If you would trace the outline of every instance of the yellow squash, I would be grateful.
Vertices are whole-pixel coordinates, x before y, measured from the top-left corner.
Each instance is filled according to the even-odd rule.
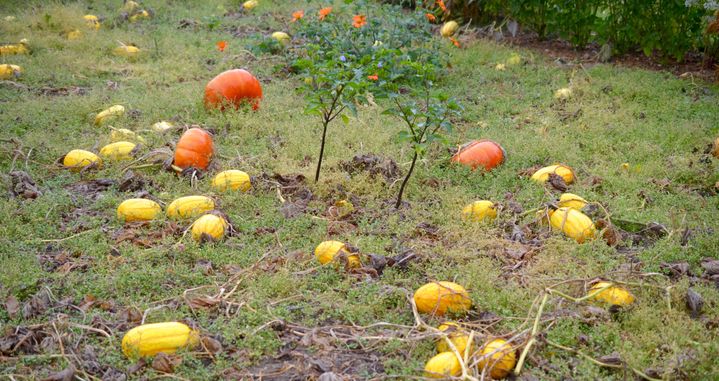
[[[590,289],[589,294],[599,291],[597,294],[592,297],[594,300],[612,305],[625,306],[632,304],[635,300],[634,296],[629,291],[622,287],[609,282],[598,282]]]
[[[562,164],[556,164],[558,165],[553,165],[542,168],[537,171],[532,175],[531,179],[537,182],[542,183],[546,182],[549,178],[550,174],[555,174],[563,178],[566,184],[570,184],[575,181],[575,177],[572,168]]]
[[[63,165],[73,171],[79,171],[92,165],[98,168],[102,168],[102,160],[98,156],[91,152],[84,150],[76,149],[72,150],[66,154],[63,160]]]
[[[291,39],[289,35],[284,32],[279,31],[272,33],[271,37],[276,40],[281,44],[285,46],[289,44]]]
[[[151,17],[150,13],[146,10],[141,10],[131,15],[128,19],[131,23],[132,23],[145,19],[150,19]]]
[[[491,375],[492,379],[502,379],[509,375],[516,364],[516,354],[514,350],[505,340],[499,339],[495,339],[485,345],[481,352],[482,357],[477,366],[482,370],[486,367],[488,367],[487,374]]]
[[[151,200],[142,198],[134,198],[123,201],[117,208],[117,218],[126,222],[143,221],[149,221],[154,219],[160,215],[162,211],[160,205]]]
[[[136,2],[132,0],[126,0],[121,10],[128,13],[132,12],[140,6],[139,3]]]
[[[0,64],[0,79],[4,80],[11,79],[15,79],[19,78],[22,72],[22,68],[18,65],[4,64]]]
[[[174,126],[170,123],[165,121],[161,121],[155,123],[151,126],[152,130],[159,133],[163,133],[173,128]]]
[[[98,17],[94,15],[88,14],[89,15],[84,15],[83,18],[84,19],[87,26],[89,28],[97,30],[100,28],[100,22]]]
[[[110,134],[110,139],[112,142],[127,141],[131,141],[139,143],[145,143],[145,139],[138,134],[128,129],[116,129],[111,126],[112,130]]]
[[[75,30],[71,30],[65,33],[65,37],[69,40],[76,40],[81,38],[82,36],[82,32],[78,29],[73,29]]]
[[[463,356],[468,343],[469,336],[457,323],[451,322],[444,322],[437,328],[443,332],[447,332],[450,340],[456,348],[459,353]],[[436,344],[437,352],[451,352],[451,349],[444,338],[440,338]]]
[[[258,1],[254,0],[248,0],[243,3],[243,7],[244,9],[249,11],[253,9],[258,5]]]
[[[238,170],[227,170],[217,174],[212,181],[212,187],[219,191],[235,190],[248,191],[251,187],[250,176],[245,172]]]
[[[426,364],[424,370],[424,376],[429,378],[442,379],[452,376],[457,376],[461,375],[462,369],[458,357],[452,352],[442,352],[431,358]]]
[[[116,161],[129,160],[133,158],[134,151],[137,146],[135,143],[125,141],[121,141],[106,145],[100,150],[100,154],[103,158]]]
[[[451,282],[442,281],[438,282],[430,282],[417,289],[413,298],[419,312],[429,314],[433,314],[441,317],[447,313],[465,313],[471,308],[472,302],[467,291],[461,285]]]
[[[191,196],[181,197],[173,201],[167,208],[166,213],[169,218],[177,219],[192,218],[199,216],[211,210],[215,209],[215,204],[213,200],[208,197],[195,195],[197,196]]]
[[[120,105],[114,105],[98,113],[95,118],[94,122],[97,127],[108,121],[117,117],[124,115],[125,111],[124,106]]]
[[[141,51],[139,48],[133,45],[122,45],[112,50],[114,55],[123,57],[131,59],[138,57]]]
[[[590,218],[578,210],[567,207],[563,207],[554,211],[550,211],[550,223],[553,228],[558,231],[562,231],[566,236],[573,239],[579,243],[582,243],[595,237],[596,231],[595,226]]]
[[[475,201],[468,205],[463,208],[462,212],[462,216],[464,220],[472,221],[477,222],[485,220],[492,220],[496,218],[497,214],[495,206],[491,201],[485,200],[478,200],[480,201]]]
[[[559,207],[566,207],[578,210],[580,210],[585,207],[589,202],[577,195],[570,193],[563,193],[560,197],[558,204]]]
[[[561,88],[557,90],[556,90],[554,94],[554,98],[560,100],[566,100],[572,97],[573,93],[573,91],[569,88]]]
[[[165,322],[163,323],[145,324],[132,329],[125,334],[122,340],[122,348],[123,352],[128,358],[133,359],[144,357],[153,356],[160,352],[167,353],[173,353],[182,348],[191,347],[196,346],[199,342],[199,333],[182,323],[176,322]]]
[[[227,231],[228,225],[227,221],[222,217],[212,214],[205,214],[197,219],[192,225],[191,231],[193,239],[199,242],[202,240],[203,236],[208,236],[215,240],[221,240]]]
[[[0,45],[0,55],[28,54],[30,50],[29,51],[28,39],[23,39],[18,43],[14,44],[10,44]]]
[[[442,26],[440,30],[440,34],[444,37],[450,37],[454,35],[458,29],[459,27],[458,23],[454,21],[448,21]]]
[[[319,262],[323,265],[334,261],[336,256],[341,253],[345,253],[350,268],[357,268],[361,267],[359,255],[354,253],[350,253],[346,248],[344,243],[337,241],[324,241],[315,248],[314,253]]]

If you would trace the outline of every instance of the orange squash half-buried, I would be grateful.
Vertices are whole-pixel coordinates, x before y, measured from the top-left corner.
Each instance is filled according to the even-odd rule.
[[[208,167],[214,153],[214,146],[212,136],[205,130],[198,128],[191,128],[184,133],[179,140],[176,146],[173,163],[174,165],[183,169],[191,167],[204,170]]]
[[[241,105],[246,102],[251,105],[253,110],[257,110],[262,96],[262,90],[259,80],[246,70],[240,69],[232,69],[224,72],[218,75],[207,84],[205,90],[204,102],[206,108],[219,108],[223,111],[226,104],[230,104],[237,108]]]
[[[452,157],[452,161],[468,166],[475,170],[480,167],[487,171],[491,170],[503,163],[506,158],[506,153],[500,145],[492,140],[483,139],[472,141],[463,145],[456,154]]]

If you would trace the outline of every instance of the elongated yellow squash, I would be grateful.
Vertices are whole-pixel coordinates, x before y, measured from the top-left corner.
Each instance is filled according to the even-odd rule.
[[[132,160],[134,151],[137,146],[135,143],[125,141],[121,141],[105,145],[100,151],[100,156],[106,159],[118,161],[127,160]]]
[[[121,116],[125,113],[125,108],[121,105],[114,105],[98,113],[95,118],[95,126],[99,126],[111,119]]]
[[[152,200],[141,198],[134,198],[123,201],[117,208],[117,217],[125,222],[142,221],[147,221],[155,219],[161,212],[161,206]]]
[[[316,246],[314,252],[315,256],[321,264],[328,264],[335,260],[336,256],[343,252],[347,256],[347,260],[350,268],[357,268],[361,266],[359,255],[349,252],[346,248],[343,242],[329,240],[331,241],[325,241]]]
[[[98,156],[91,152],[84,150],[76,149],[72,150],[66,154],[63,160],[63,165],[72,171],[79,171],[85,168],[90,166],[94,166],[98,168],[102,168],[102,160]]]
[[[177,219],[192,218],[199,216],[211,210],[215,209],[215,204],[213,200],[208,197],[196,195],[194,196],[187,196],[178,198],[168,205],[166,213],[169,218]]]
[[[466,313],[471,308],[472,302],[466,289],[460,285],[452,282],[444,281],[438,282],[430,282],[417,289],[413,296],[417,309],[420,313],[433,314],[437,316],[442,316],[448,313]]]
[[[573,209],[580,210],[585,207],[588,203],[588,201],[577,195],[570,193],[565,193],[560,196],[558,207],[568,207]]]
[[[199,333],[182,323],[176,322],[165,322],[161,323],[145,324],[132,329],[125,334],[122,340],[122,349],[124,354],[130,359],[134,359],[151,356],[161,352],[166,353],[173,353],[182,348],[196,346],[199,342]]]
[[[542,168],[536,171],[531,177],[531,179],[539,183],[545,183],[549,178],[550,174],[555,174],[563,178],[566,184],[572,184],[575,180],[575,176],[573,170],[568,166],[561,164],[557,164]]]
[[[563,207],[551,212],[550,213],[550,223],[553,228],[558,231],[562,231],[566,236],[573,239],[579,243],[583,243],[594,238],[596,233],[596,229],[594,224],[590,218],[583,213],[575,209],[567,207]]]
[[[514,349],[503,339],[495,339],[485,345],[481,352],[482,357],[478,365],[480,369],[488,368],[488,372],[491,376],[491,378],[497,380],[507,377],[516,364],[516,354]]]
[[[424,376],[429,378],[438,379],[443,379],[452,376],[459,376],[462,371],[461,365],[456,355],[452,352],[443,352],[436,355],[426,362],[424,372]]]
[[[217,191],[240,190],[244,192],[248,191],[251,187],[251,183],[250,176],[245,172],[238,170],[227,170],[217,174],[212,181],[212,185]]]
[[[19,65],[4,64],[0,64],[0,79],[4,80],[9,79],[15,79],[19,77],[22,73],[22,69]]]
[[[591,294],[600,291],[591,298],[597,301],[612,305],[625,306],[632,304],[636,298],[626,289],[620,286],[610,282],[598,282],[590,289],[589,294]]]
[[[485,220],[492,220],[496,218],[497,214],[495,206],[491,201],[485,200],[478,200],[480,201],[475,201],[468,205],[464,207],[462,211],[462,215],[463,219],[470,221],[477,222]]]

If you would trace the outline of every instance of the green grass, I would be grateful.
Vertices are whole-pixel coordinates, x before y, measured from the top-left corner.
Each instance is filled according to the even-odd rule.
[[[476,173],[449,165],[445,148],[434,150],[420,163],[405,194],[410,206],[397,213],[390,206],[399,186],[361,174],[350,176],[337,165],[357,154],[374,153],[393,158],[406,171],[411,155],[395,138],[403,126],[376,107],[363,107],[347,126],[339,122],[331,125],[321,181],[307,184],[315,196],[305,214],[285,220],[276,191],[258,186],[246,194],[215,194],[206,177],[193,189],[188,179],[155,169],[137,171],[155,183],[145,189],[167,203],[180,196],[203,193],[217,198],[239,233],[219,243],[201,246],[178,234],[156,241],[151,249],[114,241],[111,235],[123,226],[115,217],[115,206],[132,195],[112,188],[93,201],[70,193],[64,188],[81,180],[121,177],[121,165],[110,164],[95,172],[76,174],[58,168],[53,162],[74,147],[96,151],[109,141],[109,128],[92,126],[95,113],[116,103],[138,112],[111,125],[141,132],[153,149],[177,140],[179,129],[162,136],[149,131],[151,123],[169,119],[178,126],[196,124],[214,130],[220,169],[241,169],[255,176],[271,173],[312,175],[319,146],[319,120],[302,114],[303,99],[294,92],[300,80],[277,72],[282,57],[249,55],[242,52],[255,37],[282,28],[305,2],[263,1],[252,14],[239,17],[224,14],[239,7],[238,1],[213,0],[200,2],[147,1],[157,15],[150,21],[90,32],[78,21],[85,12],[116,18],[120,2],[0,4],[0,16],[15,15],[16,21],[0,21],[0,33],[7,42],[28,38],[33,48],[32,55],[1,57],[1,61],[23,66],[22,90],[5,83],[0,86],[0,171],[7,186],[11,169],[27,170],[44,192],[36,201],[2,198],[0,207],[0,299],[12,295],[22,302],[47,287],[56,299],[80,305],[87,294],[115,304],[114,310],[90,309],[84,313],[62,307],[28,319],[0,310],[2,328],[49,323],[61,312],[72,322],[91,326],[93,319],[117,322],[116,312],[132,307],[148,312],[147,322],[190,319],[222,342],[225,350],[209,363],[188,352],[176,375],[189,379],[219,379],[225,370],[260,366],[278,355],[291,334],[275,332],[264,324],[276,319],[309,328],[333,325],[368,325],[379,321],[412,326],[413,318],[405,295],[429,280],[454,280],[469,289],[478,311],[495,313],[503,321],[487,329],[494,335],[506,335],[521,326],[542,289],[563,280],[603,277],[670,288],[671,310],[661,288],[631,286],[638,303],[626,310],[594,322],[577,317],[588,306],[551,297],[546,310],[564,316],[542,326],[547,338],[596,358],[617,352],[629,367],[663,369],[665,378],[710,379],[719,378],[717,329],[719,291],[708,281],[640,275],[658,271],[661,262],[688,261],[694,275],[702,274],[701,259],[719,254],[716,160],[702,154],[719,130],[719,88],[711,84],[676,78],[668,74],[606,65],[562,69],[538,53],[479,40],[450,53],[452,66],[440,86],[463,102],[466,111],[449,138],[453,146],[478,137],[499,141],[509,154],[506,163],[489,174]],[[665,224],[671,234],[629,256],[597,240],[580,246],[556,234],[546,239],[518,269],[505,250],[521,250],[523,245],[510,241],[504,227],[513,217],[504,210],[493,225],[468,225],[458,218],[462,206],[478,198],[504,203],[507,192],[528,211],[559,196],[518,175],[524,169],[557,162],[573,166],[579,179],[570,191],[602,204],[618,219]],[[331,267],[317,269],[311,252],[316,244],[329,238],[347,241],[367,253],[394,255],[400,247],[414,250],[420,256],[406,271],[390,268],[377,280],[357,279]],[[258,112],[207,112],[202,105],[203,85],[217,73],[235,67],[247,67],[263,81],[264,99]],[[602,368],[580,356],[542,344],[535,347],[525,371],[539,379],[616,380],[632,377],[632,372]],[[366,349],[378,355],[387,375],[416,377],[434,350],[431,340],[395,340],[383,342],[361,340]],[[58,328],[81,344],[68,350],[95,347],[99,363],[124,371],[131,363],[119,353],[124,328],[112,332],[112,340],[62,324]],[[212,295],[240,269],[246,269],[228,310],[191,310],[182,298],[185,290],[207,285],[196,293]],[[40,378],[67,365],[63,358],[2,353],[15,359],[2,363],[0,374]],[[356,230],[328,236],[325,210],[341,198],[353,198],[359,211]],[[48,250],[67,252],[87,266],[64,273],[44,270],[37,256]],[[691,284],[705,298],[704,316],[692,320],[684,307],[684,294]],[[137,44],[146,51],[135,63],[110,55],[118,41]],[[38,94],[39,87],[85,87],[84,95],[51,96]],[[415,226],[426,221],[440,228],[438,240],[416,236]],[[524,63],[499,72],[493,68],[517,52]],[[571,86],[575,96],[564,104],[553,99],[555,89]],[[59,33],[74,26],[83,30],[83,39],[68,42]],[[195,267],[199,259],[212,261],[214,272],[207,275]],[[631,259],[641,261],[641,273],[621,271]],[[582,282],[559,287],[565,292],[582,295]],[[685,228],[697,231],[687,246],[679,245]],[[306,350],[320,358],[331,356],[317,344]],[[181,19],[198,21],[197,28],[178,29]],[[151,369],[130,375],[130,379],[159,375]],[[219,39],[230,42],[225,54],[215,50]],[[170,223],[160,221],[140,230],[146,233]],[[17,148],[31,157],[15,156]],[[19,139],[21,148],[5,140]],[[60,353],[56,347],[43,355]]]

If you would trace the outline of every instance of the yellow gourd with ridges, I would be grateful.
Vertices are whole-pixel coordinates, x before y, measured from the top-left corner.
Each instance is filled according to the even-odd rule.
[[[314,253],[319,262],[324,265],[330,263],[336,259],[334,258],[342,252],[345,254],[350,268],[357,268],[362,266],[358,255],[347,251],[344,243],[337,241],[324,241],[315,248]]]
[[[560,197],[558,204],[559,207],[566,207],[578,210],[580,210],[585,207],[589,202],[577,195],[570,193],[563,193]]]
[[[542,168],[537,171],[532,175],[531,179],[537,182],[542,183],[546,182],[549,178],[549,174],[555,174],[563,178],[566,184],[570,184],[574,182],[575,178],[573,170],[569,167],[561,164],[556,164],[558,165],[553,165]]]
[[[212,185],[217,191],[235,190],[248,191],[251,187],[251,183],[250,176],[245,172],[238,170],[228,170],[219,173],[212,179]]]
[[[131,45],[122,45],[112,50],[114,55],[129,58],[135,58],[139,55],[141,51],[138,47]]]
[[[258,5],[258,1],[254,0],[248,0],[243,3],[243,8],[248,11],[253,9]]]
[[[87,26],[92,29],[98,30],[100,27],[100,22],[97,16],[88,14],[89,15],[82,16],[85,21]]]
[[[462,371],[461,365],[456,355],[452,352],[442,352],[431,358],[426,364],[424,370],[424,376],[430,378],[441,379],[453,376],[457,376],[461,375]]]
[[[125,334],[122,340],[122,351],[129,359],[136,359],[142,357],[152,356],[160,352],[167,353],[173,353],[182,348],[196,346],[199,342],[199,333],[182,323],[176,322],[166,322],[162,323],[146,324],[133,328]]]
[[[488,375],[489,373],[493,379],[502,379],[509,375],[516,364],[516,354],[514,349],[503,339],[495,339],[485,345],[481,352],[482,357],[477,366],[481,369],[489,367]]]
[[[591,294],[599,290],[603,290],[592,297],[595,300],[612,305],[625,306],[632,304],[635,300],[634,296],[629,291],[622,287],[609,282],[598,282],[590,289],[589,294]]]
[[[146,10],[142,10],[130,16],[128,20],[132,23],[136,22],[143,19],[150,19],[151,17],[150,13]]]
[[[142,198],[136,198],[123,201],[117,208],[117,217],[125,222],[144,221],[149,221],[154,219],[160,215],[162,210],[159,204],[151,200]]]
[[[100,150],[100,154],[103,158],[116,161],[129,160],[133,159],[133,152],[137,146],[135,143],[124,141],[119,141],[121,142],[112,143],[105,146]]]
[[[98,126],[114,118],[124,115],[125,111],[124,106],[120,105],[114,105],[98,113],[95,118],[95,125]]]
[[[28,41],[26,39],[22,39],[19,43],[13,44],[0,45],[0,55],[28,54],[30,50],[29,49]]]
[[[16,79],[20,76],[22,72],[22,68],[18,65],[4,64],[0,64],[0,79],[4,80],[11,79]]]
[[[448,334],[449,339],[453,344],[461,355],[464,355],[465,349],[467,347],[469,336],[457,323],[451,322],[443,322],[438,328],[442,332],[450,331]],[[447,352],[452,350],[444,338],[440,338],[437,342],[436,347],[438,352]]]
[[[468,205],[464,207],[462,211],[462,215],[463,219],[470,221],[477,222],[485,220],[492,220],[496,218],[497,212],[494,205],[491,201],[485,200],[478,200],[480,201],[475,201]]]
[[[291,39],[289,35],[284,32],[279,31],[272,33],[271,37],[276,40],[281,44],[285,46],[289,44]]]
[[[73,171],[79,171],[91,165],[101,168],[102,166],[102,160],[98,156],[91,152],[84,150],[76,149],[72,150],[66,154],[63,160],[63,165]]]
[[[189,218],[193,218],[201,215],[211,210],[215,209],[215,204],[213,200],[208,197],[196,195],[197,196],[189,196],[181,197],[173,201],[167,208],[166,213],[168,217],[176,219]]]
[[[131,141],[139,143],[145,143],[145,139],[141,136],[133,131],[124,128],[116,129],[111,126],[112,130],[110,134],[110,138],[111,142],[127,141]]]
[[[215,240],[219,240],[223,238],[228,227],[227,221],[222,217],[212,214],[205,214],[197,219],[193,224],[191,231],[193,239],[200,242],[204,234]]]
[[[437,316],[442,316],[448,313],[465,313],[471,308],[472,302],[467,291],[461,285],[451,282],[441,281],[428,283],[417,289],[413,296],[417,309],[420,313],[433,314]]]
[[[595,226],[590,218],[578,210],[566,207],[562,207],[554,211],[550,211],[550,224],[555,230],[562,231],[567,237],[571,238],[580,243],[593,239],[596,233],[596,229]]]
[[[440,30],[440,34],[444,37],[450,37],[454,35],[458,29],[459,27],[458,23],[454,21],[448,21],[442,26]]]

